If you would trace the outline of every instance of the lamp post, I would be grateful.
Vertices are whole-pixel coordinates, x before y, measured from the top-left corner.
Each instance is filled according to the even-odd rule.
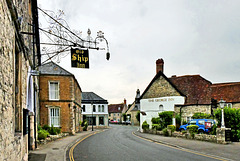
[[[221,127],[221,128],[225,128],[224,119],[224,110],[225,102],[221,97],[221,101],[220,99],[219,103],[222,113]]]
[[[92,110],[92,132],[93,130],[93,102],[91,102]]]

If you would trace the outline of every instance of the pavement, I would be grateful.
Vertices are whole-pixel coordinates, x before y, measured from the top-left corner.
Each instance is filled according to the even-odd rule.
[[[207,142],[195,140],[189,140],[181,138],[170,137],[166,137],[164,136],[145,133],[142,133],[138,131],[135,131],[134,134],[140,137],[148,140],[153,142],[157,142],[165,145],[177,148],[186,149],[193,151],[196,151],[205,154],[222,157],[223,160],[240,160],[240,156],[239,152],[240,148],[240,142],[234,142],[230,144],[226,144],[226,145]],[[66,161],[66,153],[67,151],[73,144],[87,136],[100,130],[102,130],[100,129],[98,130],[90,131],[84,131],[80,133],[76,133],[76,134],[72,136],[68,136],[57,140],[44,145],[39,146],[39,148],[34,151],[30,151],[29,154],[29,161]]]
[[[224,144],[226,145],[214,143],[202,141],[194,140],[190,140],[182,138],[171,137],[167,137],[159,135],[152,134],[146,133],[142,133],[138,131],[137,130],[134,134],[140,137],[148,140],[151,141],[163,144],[167,146],[169,146],[182,149],[187,149],[193,151],[199,152],[203,154],[207,154],[213,156],[218,156],[222,158],[224,160],[240,160],[240,156],[239,152],[240,148],[240,142],[233,142],[230,144]]]
[[[83,131],[74,135],[69,135],[71,136],[64,137],[52,142],[50,142],[44,145],[40,145],[37,150],[31,151],[29,153],[28,160],[31,161],[66,161],[66,153],[69,147],[71,147],[73,144],[82,139],[88,135],[100,130],[96,130],[92,131],[90,130],[88,131]]]

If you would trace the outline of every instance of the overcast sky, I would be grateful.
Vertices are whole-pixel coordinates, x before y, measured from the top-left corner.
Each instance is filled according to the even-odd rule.
[[[156,74],[156,68],[155,63],[157,59],[164,58],[164,73],[167,77],[199,74],[213,83],[232,82],[240,82],[240,1],[236,0],[133,0],[38,0],[39,7],[43,9],[51,10],[55,12],[60,9],[64,11],[66,20],[71,29],[82,31],[82,38],[86,37],[88,28],[92,30],[92,37],[96,38],[96,34],[100,29],[104,32],[105,37],[109,42],[111,58],[108,62],[105,58],[106,51],[100,51],[90,50],[90,69],[78,69],[70,67],[70,54],[58,64],[74,74],[80,84],[82,91],[87,92],[92,91],[105,99],[110,103],[121,103],[125,97],[128,104],[133,103],[138,87],[142,93]],[[44,25],[43,19],[40,19],[40,23]]]

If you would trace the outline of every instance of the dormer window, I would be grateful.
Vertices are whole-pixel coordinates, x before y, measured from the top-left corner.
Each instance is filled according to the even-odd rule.
[[[118,108],[119,112],[121,108],[119,106]]]

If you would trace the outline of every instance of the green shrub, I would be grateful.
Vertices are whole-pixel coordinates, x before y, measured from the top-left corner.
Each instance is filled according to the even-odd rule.
[[[169,136],[169,133],[167,128],[165,128],[161,131],[163,131],[163,135],[165,136]]]
[[[49,135],[48,131],[47,131],[43,129],[42,129],[38,131],[38,140],[40,140],[44,139],[45,140],[48,135],[49,137]]]
[[[45,125],[41,128],[47,131],[49,131],[50,127],[49,125]]]
[[[87,131],[88,127],[88,123],[85,119],[84,124],[83,131]]]
[[[187,125],[187,130],[188,128],[190,134],[194,139],[194,135],[198,133],[198,128],[200,128],[196,125],[189,125],[188,127]]]
[[[187,123],[187,121],[185,119],[182,124],[182,125],[186,125]]]
[[[212,118],[211,114],[209,114],[198,112],[199,113],[195,113],[192,117],[192,119],[208,119]]]
[[[227,128],[231,128],[232,137],[232,141],[239,141],[240,139],[240,109],[230,108],[225,107],[224,110],[224,117],[225,125]],[[218,126],[221,126],[221,118],[222,116],[221,109],[217,109],[217,111],[216,109],[214,113],[216,120],[217,118]]]
[[[167,126],[167,125],[171,125],[172,123],[173,115],[173,111],[166,111],[159,113],[160,123],[160,125],[164,128],[168,127]]]
[[[172,130],[170,131],[172,132],[176,131],[176,126],[172,125],[168,125],[167,128],[168,129]]]
[[[142,125],[142,129],[146,130],[149,129],[149,125],[145,120]]]
[[[216,131],[217,125],[214,124],[212,127],[212,129],[210,133],[208,134],[212,135],[216,135]]]
[[[48,128],[48,133],[49,131],[50,135],[56,135],[60,133],[61,133],[61,129],[57,127],[53,127],[53,124],[52,126]]]
[[[176,128],[178,131],[181,124],[181,116],[178,114],[175,115],[176,123]]]
[[[160,118],[158,117],[154,118],[154,116],[151,120],[152,124],[160,124]]]

